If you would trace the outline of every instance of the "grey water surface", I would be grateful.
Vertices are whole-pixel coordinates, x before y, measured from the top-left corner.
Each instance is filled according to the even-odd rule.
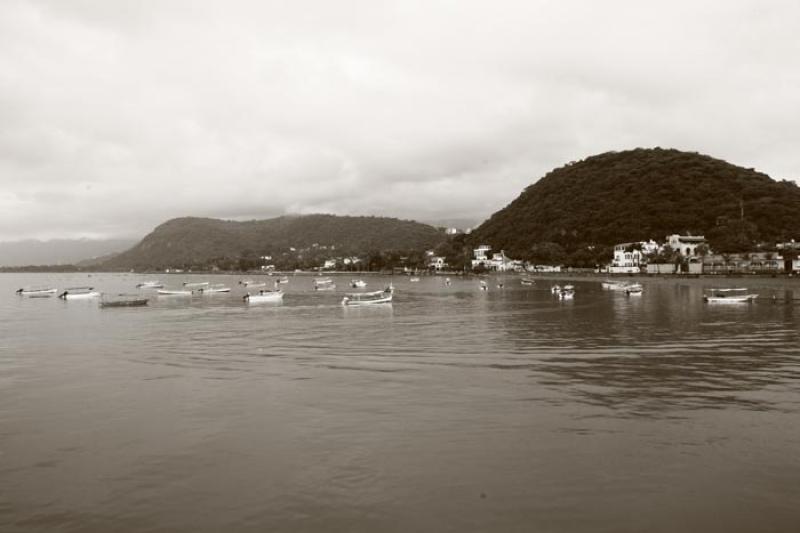
[[[350,277],[338,277],[336,292],[313,292],[310,276],[291,277],[283,304],[248,306],[235,276],[165,275],[158,278],[174,288],[189,280],[228,283],[234,292],[188,298],[155,296],[145,308],[101,309],[96,302],[21,298],[13,292],[22,285],[92,285],[105,292],[138,292],[134,285],[154,276],[119,274],[0,274],[0,532],[145,531],[354,531],[779,532],[800,530],[800,304],[800,282],[771,280],[651,280],[639,298],[601,290],[599,280],[578,282],[574,301],[554,299],[545,278],[528,288],[509,275],[502,291],[491,276],[487,293],[479,290],[477,279],[454,279],[448,287],[441,278],[364,277],[372,291],[394,282],[395,303],[374,308],[344,308],[339,304]],[[755,304],[715,306],[702,303],[704,287],[745,283],[762,296]]]

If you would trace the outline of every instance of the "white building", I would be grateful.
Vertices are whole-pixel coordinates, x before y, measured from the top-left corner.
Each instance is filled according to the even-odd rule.
[[[678,251],[683,257],[693,257],[697,256],[697,248],[701,245],[706,244],[705,236],[693,236],[689,235],[683,236],[676,234],[667,236],[667,243],[672,249]]]
[[[336,267],[336,263],[337,263],[336,259],[326,259],[322,268],[325,269],[333,269]]]
[[[479,247],[473,250],[474,257],[471,263],[473,269],[480,266],[484,266],[488,267],[487,262],[489,261],[488,254],[491,249],[490,245],[479,245]]]
[[[428,268],[432,268],[436,270],[443,270],[447,265],[445,257],[441,256],[433,256],[429,258]]]

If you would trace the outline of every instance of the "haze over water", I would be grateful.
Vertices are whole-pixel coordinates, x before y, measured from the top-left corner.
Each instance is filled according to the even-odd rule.
[[[191,276],[232,285],[235,293],[183,299],[154,297],[146,309],[100,309],[95,302],[18,298],[13,291],[21,286],[50,283],[59,288],[89,283],[106,292],[132,292],[141,275],[0,275],[0,529],[4,532],[61,531],[664,531],[796,531],[800,522],[800,306],[788,299],[800,294],[793,281],[745,280],[762,298],[752,305],[710,306],[702,302],[702,289],[720,283],[715,280],[651,280],[639,298],[602,290],[598,281],[577,281],[575,301],[557,301],[549,291],[550,279],[525,288],[509,276],[504,290],[479,291],[476,280],[424,278],[417,285],[395,276],[395,301],[391,306],[349,310],[338,305],[349,277],[339,279],[336,293],[314,293],[309,277],[291,277],[283,305],[246,306],[234,276]],[[369,289],[383,288],[389,277],[369,276]],[[163,276],[161,280],[175,287],[191,277]]]

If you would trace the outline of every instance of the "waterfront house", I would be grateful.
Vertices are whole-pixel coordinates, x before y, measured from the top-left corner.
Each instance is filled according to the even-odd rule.
[[[478,246],[478,248],[474,249],[473,252],[474,257],[471,262],[471,265],[473,269],[481,266],[488,267],[487,263],[489,260],[488,255],[491,249],[490,245],[483,244]]]
[[[702,245],[706,244],[706,239],[702,236],[682,235],[674,234],[666,237],[668,245],[674,250],[680,253],[684,257],[694,257],[698,255],[698,248]]]
[[[439,271],[445,269],[447,265],[445,256],[433,256],[430,257],[427,265],[429,269],[433,269]]]

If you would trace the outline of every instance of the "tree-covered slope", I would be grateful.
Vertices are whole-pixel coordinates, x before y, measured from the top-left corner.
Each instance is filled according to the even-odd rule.
[[[651,239],[662,240],[670,233],[705,234],[714,250],[733,251],[751,246],[756,242],[800,238],[800,188],[793,182],[773,180],[767,175],[700,154],[656,148],[604,153],[554,170],[529,187],[509,205],[496,213],[473,232],[471,243],[485,242],[516,257],[529,258],[545,243],[569,250],[603,247],[617,243]]]
[[[355,217],[324,215],[288,216],[271,219],[240,222],[205,218],[177,218],[160,225],[133,248],[113,258],[100,266],[111,269],[150,269],[172,267],[188,267],[207,264],[216,258],[240,258],[287,253],[293,247],[298,254],[305,249],[325,247],[327,256],[353,255],[394,250],[416,250],[437,247],[445,238],[444,234],[431,226],[415,222],[381,217]]]

